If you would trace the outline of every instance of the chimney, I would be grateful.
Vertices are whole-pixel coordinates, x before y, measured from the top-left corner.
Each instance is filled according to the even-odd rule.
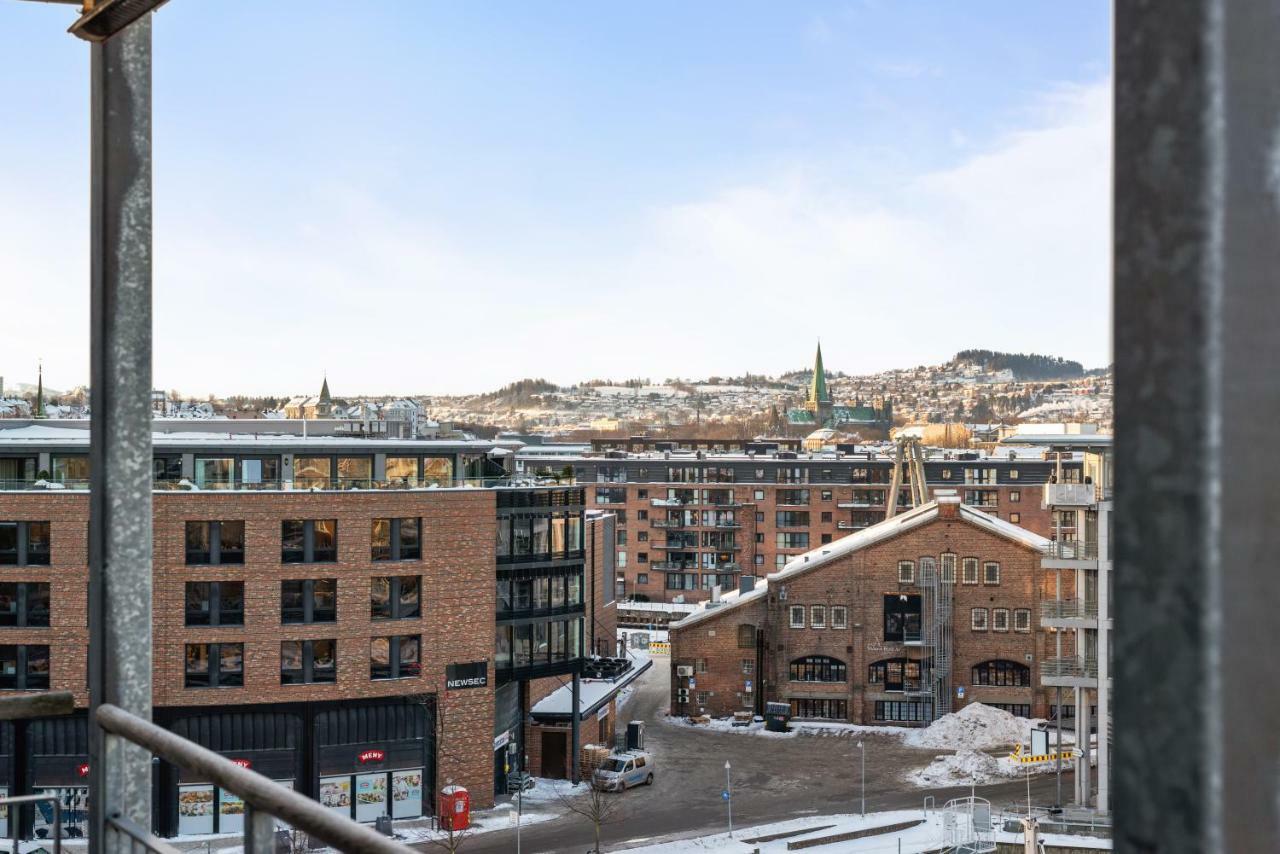
[[[739,594],[745,594],[754,591],[756,576],[744,575],[739,578]]]
[[[934,499],[938,506],[939,510],[939,517],[946,519],[954,519],[959,517],[960,498],[955,489],[945,490],[935,490]]]

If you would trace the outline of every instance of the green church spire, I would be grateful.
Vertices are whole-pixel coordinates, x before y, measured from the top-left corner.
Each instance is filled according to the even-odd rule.
[[[826,382],[820,342],[817,347],[812,380],[809,393],[809,402],[813,404],[822,403],[831,403],[831,397]]]

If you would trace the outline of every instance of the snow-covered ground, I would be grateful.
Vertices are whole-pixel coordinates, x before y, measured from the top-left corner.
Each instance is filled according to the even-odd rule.
[[[962,749],[983,750],[1026,743],[1030,738],[1030,730],[1045,722],[1019,718],[1003,710],[979,703],[971,703],[957,712],[942,716],[928,727],[907,730],[903,740],[906,745],[916,747],[927,747],[957,750]]]
[[[783,854],[791,842],[922,820],[922,824],[904,830],[821,846],[822,851],[837,854],[883,854],[900,851],[904,854],[919,854],[936,850],[948,841],[943,812],[935,810],[926,814],[918,810],[871,813],[864,817],[853,815],[813,816],[765,825],[735,828],[732,838],[726,832],[689,839],[634,839],[638,846],[624,849],[629,854],[693,854],[697,852],[728,851],[739,852],[754,848],[762,854]],[[1110,841],[1086,837],[1052,835],[1043,837],[1047,843],[1110,851]],[[1022,843],[1022,834],[993,833],[1001,842]],[[766,842],[747,842],[760,837],[795,832],[785,838]],[[967,816],[961,815],[961,825],[967,825]]]
[[[672,725],[714,732],[719,732],[779,739],[793,738],[801,735],[820,736],[854,736],[862,734],[880,734],[900,736],[907,732],[900,727],[868,726],[833,722],[792,721],[788,732],[773,732],[766,729],[763,721],[755,721],[745,726],[735,726],[731,718],[713,718],[708,723],[696,724],[684,717],[670,716],[665,720]]]

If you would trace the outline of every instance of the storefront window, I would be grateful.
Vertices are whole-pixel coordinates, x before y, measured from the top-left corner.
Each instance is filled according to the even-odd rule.
[[[214,833],[215,815],[215,795],[214,786],[206,784],[180,786],[178,800],[178,831],[180,835],[209,834]]]
[[[350,776],[321,778],[319,792],[321,805],[349,819],[351,815],[351,795],[352,781]]]
[[[380,816],[387,814],[387,800],[386,796],[387,778],[386,773],[356,775],[356,820],[362,822],[373,822]]]
[[[50,794],[58,796],[61,810],[60,816],[64,838],[86,838],[88,827],[88,786],[74,786],[72,787],[47,787],[36,790],[41,794]],[[37,805],[34,811],[33,834],[37,839],[51,839],[54,833],[54,817],[52,805],[46,802]]]

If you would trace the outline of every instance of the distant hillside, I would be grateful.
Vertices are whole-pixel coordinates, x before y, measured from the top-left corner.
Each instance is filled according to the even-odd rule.
[[[1077,378],[1083,376],[1085,372],[1081,363],[1056,357],[1037,354],[1016,354],[977,349],[960,351],[951,361],[951,364],[967,363],[980,365],[987,371],[1011,370],[1017,380],[1048,380]]]
[[[476,396],[476,401],[486,403],[496,403],[511,406],[527,405],[533,402],[534,395],[555,391],[559,388],[556,384],[540,379],[522,379],[509,384],[495,391]]]

